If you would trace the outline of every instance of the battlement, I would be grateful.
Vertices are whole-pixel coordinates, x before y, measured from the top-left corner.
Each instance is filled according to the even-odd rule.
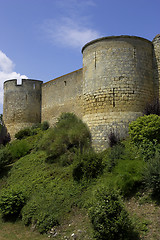
[[[147,39],[140,37],[136,36],[122,35],[120,36],[111,36],[99,38],[91,41],[85,44],[82,49],[82,54],[84,50],[84,49],[89,46],[96,43],[106,41],[127,41],[127,40],[129,41],[138,40],[146,42],[150,44],[152,44],[152,42]]]
[[[17,79],[13,79],[9,80],[6,80],[4,83],[4,90],[8,90],[6,91],[12,90],[16,90],[14,91],[18,90],[17,88],[23,89],[21,88],[28,89],[26,88],[33,89],[40,88],[40,87],[43,83],[43,81],[30,79],[22,79],[21,84],[18,83]]]

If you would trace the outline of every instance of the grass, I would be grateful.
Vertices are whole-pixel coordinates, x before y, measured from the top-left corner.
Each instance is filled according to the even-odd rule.
[[[3,222],[1,219],[0,221],[0,240],[44,240],[48,239],[48,236],[41,235],[37,232],[33,232],[32,233],[31,228],[24,226],[24,225],[21,221],[11,222]]]
[[[82,149],[83,143],[79,144],[82,140],[79,135],[79,140],[77,143],[75,132],[70,130],[68,138],[67,131],[67,124],[66,129],[62,131],[58,134],[59,130],[48,129],[46,132],[38,131],[37,135],[13,142],[10,146],[16,156],[13,163],[3,169],[0,173],[0,194],[5,189],[20,189],[25,195],[27,200],[25,206],[22,208],[19,220],[12,222],[4,222],[0,219],[0,240],[21,239],[25,240],[48,239],[50,235],[50,231],[54,226],[54,231],[57,235],[54,238],[58,240],[66,238],[70,240],[73,233],[78,236],[78,239],[93,239],[93,232],[92,225],[88,216],[88,209],[91,205],[93,198],[94,192],[101,187],[105,186],[118,190],[125,200],[125,205],[130,214],[135,226],[141,237],[140,239],[152,239],[150,233],[152,232],[156,240],[159,233],[158,226],[154,221],[159,221],[158,214],[160,210],[159,206],[154,203],[152,199],[146,203],[139,193],[143,189],[142,178],[142,173],[145,163],[135,147],[127,140],[97,155],[93,151],[90,147],[89,141],[90,137],[86,130],[82,132],[88,136],[87,142],[84,136],[86,147],[85,145],[84,155]],[[82,163],[84,174],[77,181],[73,177],[73,170]],[[21,155],[18,159],[18,154],[22,148],[21,142],[28,142],[30,146],[26,152],[25,156]],[[62,155],[55,140],[57,134],[59,145],[62,141],[63,148]],[[101,171],[96,172],[96,175],[89,171],[96,170],[98,165]],[[36,231],[31,231],[32,226],[36,226]],[[66,135],[63,139],[63,131]],[[95,162],[93,156],[97,157]],[[37,231],[45,235],[40,235]],[[53,150],[57,151],[56,155]],[[152,213],[148,212],[152,209]],[[44,232],[48,232],[46,236]],[[144,208],[144,213],[141,209]],[[90,177],[88,179],[88,172]]]

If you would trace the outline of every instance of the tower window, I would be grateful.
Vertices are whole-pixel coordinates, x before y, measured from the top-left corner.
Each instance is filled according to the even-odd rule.
[[[33,83],[33,89],[35,89],[35,83]]]

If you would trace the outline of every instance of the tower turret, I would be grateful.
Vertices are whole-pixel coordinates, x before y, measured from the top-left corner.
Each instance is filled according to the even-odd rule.
[[[153,102],[154,98],[153,65],[152,57],[153,51],[152,43],[146,39],[133,36],[115,36],[111,37],[106,37],[98,39],[86,44],[82,49],[83,57],[83,75],[84,115],[83,119],[88,125],[92,133],[93,145],[98,151],[106,148],[108,144],[108,136],[111,131],[118,132],[121,138],[125,137],[128,131],[128,126],[131,121],[142,115],[146,105]]]
[[[7,128],[7,129],[11,136],[11,138],[14,138],[15,133],[19,131],[21,129],[25,127],[29,127],[33,125],[34,123],[38,123],[41,122],[41,86],[43,82],[41,81],[26,79],[22,79],[22,84],[17,84],[17,80],[13,79],[15,80],[9,80],[4,82],[4,94],[3,113],[3,117],[4,123]]]

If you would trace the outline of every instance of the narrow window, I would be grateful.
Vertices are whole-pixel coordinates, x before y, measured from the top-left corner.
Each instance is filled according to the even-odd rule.
[[[133,51],[133,57],[135,60],[136,56],[136,48],[134,48]]]
[[[35,83],[33,83],[33,89],[35,89]]]
[[[27,93],[26,95],[26,102],[27,100]]]
[[[113,107],[115,107],[115,88],[113,88]]]
[[[95,70],[96,68],[96,59],[97,61],[96,56],[96,51],[95,54]]]
[[[64,81],[64,85],[66,86],[66,81]]]

